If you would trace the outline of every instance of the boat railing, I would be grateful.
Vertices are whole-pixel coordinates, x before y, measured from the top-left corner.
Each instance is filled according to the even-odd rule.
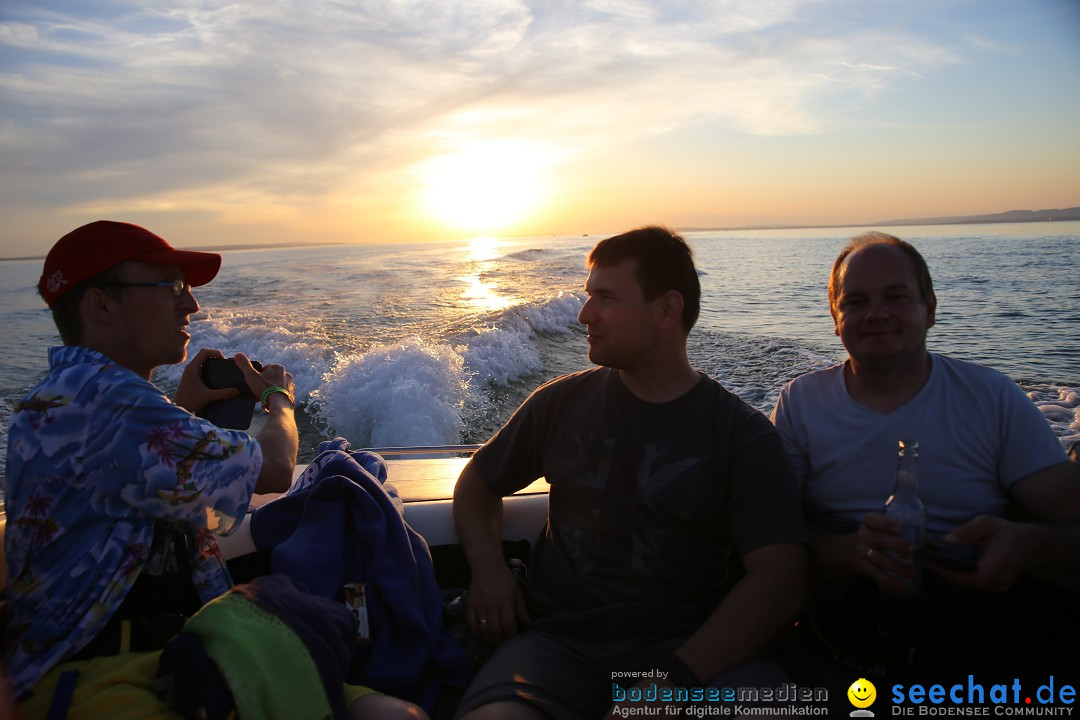
[[[444,445],[400,446],[376,447],[363,448],[365,450],[377,453],[387,459],[403,459],[420,456],[431,457],[469,457],[482,446],[478,444],[450,444]]]

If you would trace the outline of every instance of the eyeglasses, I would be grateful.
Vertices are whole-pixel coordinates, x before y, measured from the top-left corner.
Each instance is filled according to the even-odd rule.
[[[192,286],[188,284],[183,280],[179,280],[155,282],[117,282],[109,283],[109,286],[118,287],[160,287],[170,289],[172,295],[178,297],[186,290],[190,290]]]

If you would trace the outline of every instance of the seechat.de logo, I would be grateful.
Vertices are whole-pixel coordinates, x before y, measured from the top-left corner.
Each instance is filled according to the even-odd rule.
[[[1015,676],[1011,681],[986,685],[972,674],[968,674],[965,682],[937,683],[929,685],[919,684],[894,684],[891,688],[892,716],[1043,716],[1072,715],[1077,698],[1077,687],[1051,675],[1036,686],[1034,678],[1024,682]]]

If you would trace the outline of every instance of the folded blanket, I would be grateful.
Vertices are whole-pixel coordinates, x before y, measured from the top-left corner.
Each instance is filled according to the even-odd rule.
[[[348,442],[340,438],[320,444],[319,453],[289,494],[254,511],[250,529],[257,548],[271,550],[272,572],[292,575],[315,593],[328,598],[343,599],[343,586],[348,583],[364,583],[372,642],[356,648],[346,680],[409,700],[432,712],[444,687],[463,688],[468,680],[469,665],[463,649],[443,628],[443,599],[435,578],[430,551],[424,539],[404,522],[401,501],[386,480],[385,464],[375,453],[348,452]]]

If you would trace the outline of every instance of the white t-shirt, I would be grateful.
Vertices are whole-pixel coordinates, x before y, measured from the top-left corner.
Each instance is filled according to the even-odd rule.
[[[927,510],[929,532],[942,533],[981,514],[1011,517],[1010,486],[1027,475],[1067,459],[1060,442],[1039,410],[1013,381],[992,369],[933,353],[928,382],[913,399],[889,414],[883,414],[852,400],[846,389],[843,364],[795,378],[780,393],[772,418],[786,444],[797,477],[804,482],[804,511],[813,531],[854,532],[865,512],[880,512],[895,483],[898,441],[902,439],[919,441],[918,490]]]

